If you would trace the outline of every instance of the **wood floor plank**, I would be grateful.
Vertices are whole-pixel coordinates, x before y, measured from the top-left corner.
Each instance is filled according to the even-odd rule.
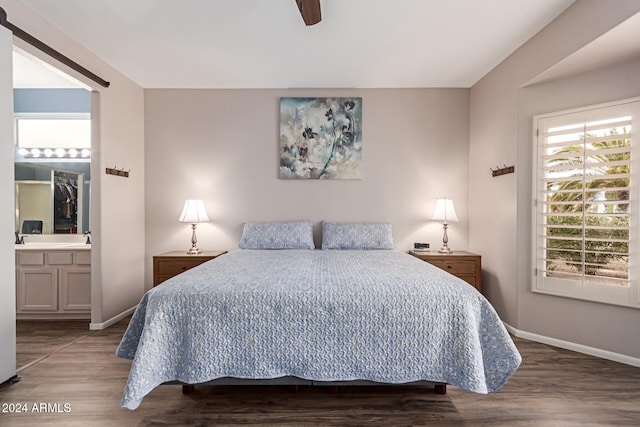
[[[334,394],[329,387],[300,387],[296,394],[289,387],[255,386],[198,387],[192,395],[182,395],[180,386],[159,386],[147,396],[138,410],[132,411],[120,408],[120,402],[131,361],[115,358],[115,350],[127,324],[125,320],[103,331],[88,332],[86,326],[70,325],[68,335],[64,331],[65,325],[43,324],[18,325],[18,353],[26,355],[39,354],[40,360],[20,372],[21,382],[0,387],[0,405],[26,404],[28,410],[23,413],[0,412],[0,426],[195,426],[218,425],[309,426],[391,426],[413,425],[458,426],[640,426],[640,369],[520,339],[513,339],[524,357],[522,366],[500,392],[487,395],[469,393],[450,386],[446,395],[437,395],[430,389],[410,387],[342,387]]]
[[[29,364],[41,359],[65,346],[77,339],[88,335],[88,331],[89,322],[85,320],[71,320],[55,321],[21,320],[16,323],[16,341],[17,347],[16,358],[18,371]]]

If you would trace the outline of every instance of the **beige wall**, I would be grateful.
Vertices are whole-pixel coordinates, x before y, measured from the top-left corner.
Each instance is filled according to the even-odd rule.
[[[442,225],[429,221],[437,198],[445,195],[453,199],[461,221],[449,227],[450,246],[455,249],[467,249],[468,211],[467,207],[469,91],[465,89],[337,90],[163,90],[145,90],[147,270],[150,275],[152,255],[172,250],[186,250],[190,245],[190,226],[176,222],[185,199],[194,196],[204,199],[211,222],[198,225],[198,243],[202,249],[236,249],[244,222],[295,219],[357,221],[389,221],[393,223],[395,245],[398,249],[408,250],[414,241],[428,241],[437,249],[442,239]],[[360,96],[363,100],[363,156],[364,176],[362,180],[292,181],[278,179],[279,163],[279,98],[286,96]]]
[[[143,90],[100,59],[16,0],[3,0],[2,5],[11,23],[25,30],[110,82],[111,86],[105,89],[36,50],[20,40],[14,39],[15,44],[30,53],[54,65],[95,90],[92,96],[92,126],[96,127],[92,142],[92,156],[91,225],[93,238],[92,253],[92,326],[98,328],[105,326],[105,322],[137,304],[144,290],[144,127]],[[131,168],[131,174],[129,179],[104,175],[105,167]],[[2,184],[13,188],[13,181]]]
[[[547,27],[524,45],[471,89],[470,112],[470,156],[474,160],[470,165],[470,249],[483,253],[484,280],[483,285],[490,300],[505,321],[519,330],[636,358],[640,357],[640,342],[628,339],[636,334],[631,327],[640,320],[640,311],[556,297],[533,295],[530,290],[532,268],[530,255],[531,241],[530,215],[531,203],[531,119],[538,108],[562,108],[561,101],[556,101],[560,94],[571,94],[567,102],[572,106],[587,105],[597,98],[603,101],[621,94],[624,83],[637,78],[637,74],[628,75],[624,81],[617,81],[616,73],[600,75],[599,86],[593,97],[585,94],[593,88],[588,79],[560,82],[550,90],[541,88],[521,90],[530,80],[639,11],[640,3],[632,0],[618,1],[613,9],[611,3],[594,0],[581,0],[575,3]],[[489,167],[501,163],[516,164],[516,174],[493,178],[487,173]]]

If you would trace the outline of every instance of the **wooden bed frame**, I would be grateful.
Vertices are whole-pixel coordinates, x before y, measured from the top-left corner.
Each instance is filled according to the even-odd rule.
[[[211,386],[245,385],[275,385],[290,386],[294,387],[294,391],[298,390],[299,386],[314,386],[331,387],[333,392],[337,392],[339,387],[346,386],[432,386],[436,394],[444,395],[447,391],[447,384],[445,383],[426,381],[418,381],[400,384],[393,384],[362,380],[346,381],[319,381],[307,380],[291,376],[272,379],[242,379],[226,377],[199,384],[186,384],[178,382],[171,382],[167,384],[182,384],[182,394],[190,394],[194,392],[196,385]]]

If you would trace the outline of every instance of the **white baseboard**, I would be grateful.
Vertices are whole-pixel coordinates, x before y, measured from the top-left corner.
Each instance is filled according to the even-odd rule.
[[[126,317],[132,314],[135,310],[137,306],[134,306],[102,323],[90,323],[89,328],[91,330],[101,330],[105,329],[121,320]]]
[[[540,343],[597,357],[637,367],[640,367],[640,358],[633,357],[600,349],[579,344],[557,339],[523,331],[517,329],[508,324],[504,323],[505,326],[510,333],[517,337]]]

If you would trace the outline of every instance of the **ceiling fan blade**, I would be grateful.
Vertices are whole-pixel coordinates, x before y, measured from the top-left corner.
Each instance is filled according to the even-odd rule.
[[[296,3],[303,19],[306,25],[309,26],[319,23],[321,20],[321,15],[320,0],[296,0]]]

